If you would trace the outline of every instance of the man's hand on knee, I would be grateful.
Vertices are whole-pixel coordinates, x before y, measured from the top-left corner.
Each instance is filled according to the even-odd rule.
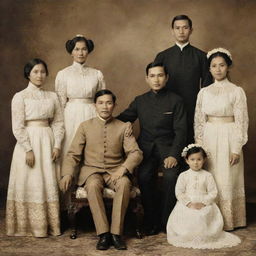
[[[171,156],[170,156],[164,159],[164,168],[166,168],[166,169],[175,167],[178,163],[176,159],[177,158],[175,158]]]
[[[61,179],[60,184],[60,190],[64,192],[66,192],[71,185],[72,180],[72,176],[70,175],[66,175]]]
[[[126,172],[127,172],[127,169],[123,166],[119,166],[115,172],[111,174],[111,179],[113,182],[115,184],[119,178],[123,177]]]

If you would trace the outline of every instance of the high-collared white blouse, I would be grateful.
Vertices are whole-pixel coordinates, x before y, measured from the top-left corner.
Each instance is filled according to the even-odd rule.
[[[241,150],[243,145],[247,142],[248,138],[247,134],[248,126],[248,116],[246,96],[243,89],[230,82],[228,79],[225,79],[221,81],[216,81],[211,85],[200,90],[197,99],[194,127],[195,133],[195,139],[198,143],[202,143],[204,135],[204,131],[208,116],[221,117],[234,117],[234,122],[236,133],[234,136],[235,140],[234,145],[231,152],[239,154]]]
[[[105,89],[106,87],[104,79],[102,72],[96,69],[89,67],[84,64],[80,64],[75,62],[71,65],[58,72],[55,83],[55,89],[60,99],[61,103],[64,108],[68,99],[93,99],[96,92],[102,89]]]
[[[26,121],[37,120],[48,120],[51,128],[52,128],[54,136],[54,147],[59,148],[60,150],[62,140],[64,136],[64,131],[63,116],[60,104],[56,93],[50,91],[46,91],[41,88],[39,88],[30,82],[29,81],[28,87],[25,89],[15,94],[12,100],[12,125],[13,133],[19,144],[24,148],[25,152],[32,150],[28,133],[26,129]]]

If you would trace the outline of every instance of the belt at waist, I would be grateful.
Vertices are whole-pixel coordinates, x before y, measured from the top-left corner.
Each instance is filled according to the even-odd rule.
[[[84,98],[78,99],[79,98],[75,99],[69,99],[68,102],[73,103],[85,103],[92,104],[94,102],[92,98],[88,98],[82,99]]]
[[[214,123],[229,123],[234,122],[234,116],[219,117],[217,116],[208,116],[207,118],[207,122]]]
[[[48,120],[29,120],[31,121],[26,121],[25,124],[25,126],[30,127],[48,127],[49,125],[49,124]]]

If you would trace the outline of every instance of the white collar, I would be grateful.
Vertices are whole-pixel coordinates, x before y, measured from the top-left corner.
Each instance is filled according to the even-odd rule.
[[[40,87],[38,87],[31,82],[30,81],[27,88],[33,90],[42,90],[42,86]]]
[[[188,45],[190,43],[188,42],[184,43],[186,44],[181,44],[177,42],[176,43],[176,44],[181,50],[182,51],[184,47]]]
[[[225,86],[225,84],[226,84],[230,81],[226,78],[220,81],[215,80],[214,84],[216,85],[214,86],[221,87]]]
[[[74,61],[73,64],[74,67],[77,68],[82,69],[87,67],[85,63],[85,62],[82,64],[79,63]]]

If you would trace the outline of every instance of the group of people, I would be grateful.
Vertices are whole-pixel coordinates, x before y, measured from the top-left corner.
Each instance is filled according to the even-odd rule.
[[[45,237],[49,234],[60,235],[60,216],[59,189],[66,195],[62,199],[68,207],[70,185],[74,182],[86,190],[91,211],[99,240],[96,246],[97,250],[106,250],[112,245],[120,251],[127,248],[122,236],[125,213],[129,203],[133,172],[135,167],[144,211],[144,235],[156,235],[159,231],[167,232],[168,242],[176,246],[196,248],[219,248],[237,245],[240,241],[239,237],[226,232],[246,225],[244,182],[244,172],[242,148],[247,141],[248,118],[246,98],[243,89],[230,82],[228,76],[229,68],[232,64],[232,57],[228,49],[216,48],[206,54],[202,51],[190,45],[189,40],[192,30],[192,20],[187,15],[180,15],[173,18],[171,25],[176,44],[172,47],[158,54],[153,62],[146,66],[146,83],[151,87],[149,91],[136,97],[126,109],[116,117],[112,116],[116,101],[114,93],[107,89],[101,72],[86,65],[87,55],[94,50],[94,42],[79,34],[66,42],[66,49],[73,58],[74,64],[58,72],[55,85],[56,93],[47,91],[42,88],[48,72],[47,64],[40,59],[32,59],[24,66],[24,75],[29,81],[28,87],[14,95],[12,102],[12,121],[13,133],[17,140],[12,160],[6,208],[6,221],[7,235]],[[110,225],[107,219],[102,192],[105,185],[115,191]],[[138,119],[140,124],[140,132],[137,142],[133,135],[131,123]],[[158,173],[161,169],[163,175],[160,196],[157,190]]]

